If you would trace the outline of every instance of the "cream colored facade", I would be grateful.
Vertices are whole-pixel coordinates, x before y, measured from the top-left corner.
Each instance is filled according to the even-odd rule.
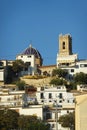
[[[59,55],[64,56],[68,55],[72,55],[72,36],[71,38],[70,34],[62,35],[63,34],[59,35]]]
[[[1,67],[2,65],[4,67],[8,65],[8,61],[6,60],[0,60]]]
[[[70,66],[75,65],[75,63],[78,58],[77,54],[73,54],[72,51],[72,38],[70,34],[62,35],[63,34],[59,35],[59,53],[57,55],[57,67],[60,66]]]
[[[56,69],[56,65],[50,65],[46,66],[40,66],[39,69],[39,71],[40,69],[42,76],[44,72],[46,72],[50,75],[52,75],[53,68],[54,69]]]
[[[0,81],[4,81],[4,69],[1,69],[0,72]]]
[[[27,108],[18,107],[12,108],[9,109],[14,109],[19,112],[20,115],[35,115],[42,120],[43,120],[43,106],[41,105],[31,105]]]
[[[80,84],[82,85],[77,85],[77,91],[81,91],[82,92],[87,91],[87,84]]]
[[[76,101],[75,112],[75,130],[87,130],[87,94],[83,94],[85,95],[80,95],[76,97]]]

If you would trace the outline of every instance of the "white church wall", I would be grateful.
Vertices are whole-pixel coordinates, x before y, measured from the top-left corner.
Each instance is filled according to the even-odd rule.
[[[4,81],[4,70],[2,70],[4,69],[0,70],[0,81]]]

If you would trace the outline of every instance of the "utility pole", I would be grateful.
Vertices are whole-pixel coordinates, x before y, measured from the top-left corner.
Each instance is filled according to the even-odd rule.
[[[56,105],[56,117],[55,115],[56,119],[56,130],[58,130],[58,115],[57,106],[57,102]]]
[[[56,126],[56,130],[58,130],[58,115],[57,104],[57,100],[55,100],[56,105],[55,103],[56,106],[55,115]]]

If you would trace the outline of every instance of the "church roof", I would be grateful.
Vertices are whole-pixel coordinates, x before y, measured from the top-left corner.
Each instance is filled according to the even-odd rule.
[[[36,49],[34,48],[30,45],[30,46],[23,51],[24,52],[20,54],[25,55],[33,55],[37,58],[41,58],[42,59],[40,52]]]

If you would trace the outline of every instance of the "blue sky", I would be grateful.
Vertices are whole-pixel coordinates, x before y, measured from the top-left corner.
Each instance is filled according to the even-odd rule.
[[[20,53],[31,44],[35,48],[40,52],[43,58],[43,65],[49,65],[56,64],[56,58],[58,50],[58,38],[59,34],[71,34],[72,37],[73,53],[78,53],[79,57],[79,59],[87,59],[87,0],[0,0],[0,59],[15,60],[16,55]]]

